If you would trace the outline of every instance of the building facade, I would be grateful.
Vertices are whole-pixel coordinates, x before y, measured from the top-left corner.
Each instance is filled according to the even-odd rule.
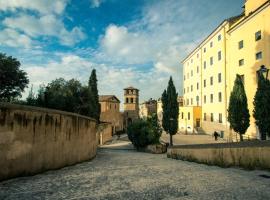
[[[99,102],[101,106],[101,110],[100,119],[101,122],[107,122],[111,123],[112,129],[112,134],[114,134],[119,131],[122,131],[123,129],[123,119],[122,115],[120,111],[120,101],[116,96],[112,95],[100,95],[99,98]]]
[[[146,118],[154,114],[157,114],[157,101],[152,99],[148,99],[150,100],[144,102],[140,104],[139,109],[139,114],[140,118]]]
[[[230,126],[227,120],[229,100],[230,94],[233,88],[235,79],[237,74],[241,75],[243,79],[248,100],[248,105],[251,117],[251,124],[246,134],[247,138],[258,138],[258,131],[255,125],[253,115],[253,101],[257,86],[256,72],[261,65],[270,66],[270,25],[269,21],[270,17],[270,0],[246,0],[243,13],[238,16],[230,18],[225,20],[196,48],[183,60],[183,79],[184,106],[180,107],[179,118],[179,129],[184,130],[190,127],[191,131],[195,132],[201,127],[206,133],[211,134],[215,131],[219,132],[228,140],[233,139],[237,135],[230,130]],[[190,117],[190,120],[187,120],[195,110],[197,114],[195,118]]]
[[[139,119],[139,90],[133,87],[129,87],[124,89],[124,110],[123,114],[124,122],[124,126],[125,128],[134,121],[138,119]]]

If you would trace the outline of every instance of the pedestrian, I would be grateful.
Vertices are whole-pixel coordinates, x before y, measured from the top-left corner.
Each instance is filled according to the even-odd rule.
[[[214,133],[215,141],[219,140],[218,139],[219,134],[215,131]]]

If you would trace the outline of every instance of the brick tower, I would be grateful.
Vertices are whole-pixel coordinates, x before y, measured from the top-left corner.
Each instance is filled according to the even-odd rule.
[[[134,120],[139,119],[139,90],[133,87],[129,87],[124,89],[124,126],[126,129],[128,125],[134,121]]]

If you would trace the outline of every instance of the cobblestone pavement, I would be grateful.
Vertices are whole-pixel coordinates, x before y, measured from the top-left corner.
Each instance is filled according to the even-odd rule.
[[[95,159],[91,161],[57,170],[48,172],[30,177],[23,177],[0,182],[0,200],[9,199],[70,199],[127,199],[136,200],[151,199],[155,200],[162,199],[257,199],[270,199],[270,180],[261,176],[262,175],[270,176],[270,172],[262,171],[247,171],[233,168],[225,169],[217,167],[170,159],[163,155],[155,155],[144,153],[139,153],[132,150],[106,149],[100,149]]]

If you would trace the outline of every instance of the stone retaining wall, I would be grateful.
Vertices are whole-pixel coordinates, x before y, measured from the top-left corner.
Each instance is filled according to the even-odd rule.
[[[95,157],[97,148],[96,135],[96,121],[87,117],[71,113],[48,109],[17,105],[2,103],[0,103],[0,180],[23,175],[30,175],[52,169],[55,169],[70,165],[91,159]]]
[[[262,169],[270,169],[270,141],[250,141],[246,142],[236,143],[212,144],[192,145],[180,145],[168,148],[167,156],[171,158],[184,160],[207,164],[212,165],[217,165],[222,167],[226,167],[235,166],[242,167],[248,169],[253,169],[257,168]]]

